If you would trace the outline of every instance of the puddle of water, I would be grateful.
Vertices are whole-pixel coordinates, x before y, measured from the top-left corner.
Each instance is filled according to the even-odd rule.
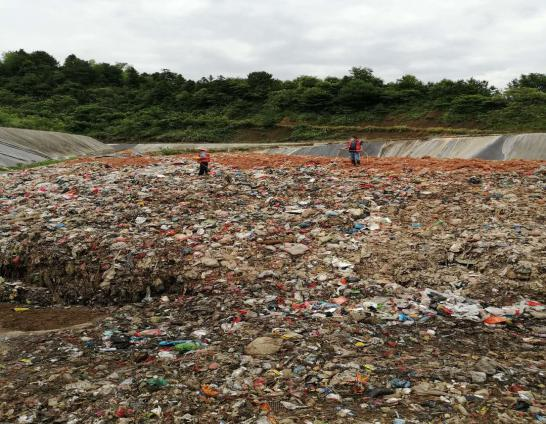
[[[34,308],[31,306],[8,304],[0,304],[0,334],[4,334],[14,332],[29,332],[46,331],[77,326],[91,322],[104,314],[99,311],[83,307],[76,307],[64,308],[60,307],[44,308]],[[16,308],[29,308],[28,310],[22,311],[17,311]]]

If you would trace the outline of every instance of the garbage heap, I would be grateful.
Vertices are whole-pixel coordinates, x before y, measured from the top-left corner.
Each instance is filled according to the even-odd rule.
[[[286,160],[285,166],[240,166],[236,156],[223,155],[209,177],[196,177],[196,164],[186,157],[164,157],[141,161],[88,160],[40,169],[0,175],[0,292],[4,300],[42,305],[53,303],[103,305],[106,318],[88,328],[38,336],[23,336],[0,345],[0,379],[4,384],[0,398],[0,417],[8,422],[146,422],[320,423],[325,422],[544,422],[545,391],[546,297],[545,169],[539,162],[490,170],[477,160],[447,170],[415,160],[412,167],[388,169],[395,159],[378,159],[354,170],[337,161]],[[15,401],[24,392],[26,401]]]
[[[541,175],[493,174],[481,176],[419,172],[394,175],[372,173],[362,169],[356,173],[335,172],[334,166],[306,166],[296,169],[260,169],[243,172],[220,166],[212,178],[196,179],[194,163],[166,159],[143,167],[128,166],[114,169],[104,163],[86,163],[1,175],[0,276],[9,281],[18,281],[47,289],[54,299],[67,303],[109,304],[139,301],[148,294],[199,289],[206,285],[225,283],[229,278],[241,284],[253,284],[262,273],[271,270],[280,280],[325,280],[352,275],[361,279],[372,278],[411,287],[450,287],[477,298],[505,300],[543,292],[544,269],[544,189]]]

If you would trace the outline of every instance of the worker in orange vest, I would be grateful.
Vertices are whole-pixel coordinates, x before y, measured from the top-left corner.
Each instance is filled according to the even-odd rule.
[[[354,136],[353,135],[347,144],[347,149],[350,153],[351,161],[354,166],[359,165],[360,165],[360,158],[362,147],[362,142],[358,137]]]
[[[209,171],[210,154],[206,148],[200,148],[199,150],[198,161],[200,165],[199,172],[199,176],[206,175],[208,175]]]

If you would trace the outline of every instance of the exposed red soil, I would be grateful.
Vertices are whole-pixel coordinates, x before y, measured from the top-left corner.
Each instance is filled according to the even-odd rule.
[[[354,168],[348,159],[336,158],[301,156],[273,155],[254,153],[216,153],[212,152],[212,168],[215,162],[235,168],[244,169],[252,169],[272,167],[294,167],[320,165],[333,167],[337,170],[354,173],[380,171],[384,172],[417,171],[454,171],[461,170],[478,173],[499,172],[508,172],[531,173],[542,165],[546,165],[546,161],[513,160],[505,161],[493,161],[473,159],[396,158],[364,158],[360,168]],[[87,157],[66,162],[70,164],[97,162],[116,168],[128,166],[145,166],[162,161],[161,157],[155,156],[127,156],[125,157]],[[178,158],[193,159],[195,154],[183,154],[169,157],[175,160]]]
[[[267,155],[251,153],[239,154],[215,154],[212,159],[222,164],[243,169],[249,169],[265,167],[286,167],[318,165],[334,165],[336,169],[353,172],[371,171],[375,170],[388,171],[423,170],[427,169],[433,171],[447,171],[464,170],[480,172],[502,172],[513,171],[526,173],[532,172],[542,165],[546,164],[546,161],[532,161],[522,160],[500,161],[454,159],[439,159],[425,158],[421,159],[411,158],[367,158],[363,160],[360,168],[355,169],[347,159],[301,156]]]

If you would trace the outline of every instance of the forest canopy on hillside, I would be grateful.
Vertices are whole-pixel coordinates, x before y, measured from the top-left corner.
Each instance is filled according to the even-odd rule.
[[[354,67],[343,77],[318,78],[313,76],[302,76],[284,82],[264,71],[252,72],[244,78],[204,77],[195,81],[167,69],[153,73],[142,73],[126,63],[110,64],[81,59],[72,54],[61,63],[45,51],[27,52],[21,50],[4,53],[0,62],[0,126],[62,131],[90,135],[106,141],[125,140],[229,141],[242,129],[271,129],[289,126],[288,139],[324,138],[335,135],[341,128],[368,125],[393,129],[408,126],[465,128],[495,131],[546,131],[546,74],[534,73],[522,75],[510,82],[502,91],[483,81],[472,79],[455,81],[446,79],[436,82],[424,82],[412,75],[404,75],[394,82],[386,82],[367,67]]]

